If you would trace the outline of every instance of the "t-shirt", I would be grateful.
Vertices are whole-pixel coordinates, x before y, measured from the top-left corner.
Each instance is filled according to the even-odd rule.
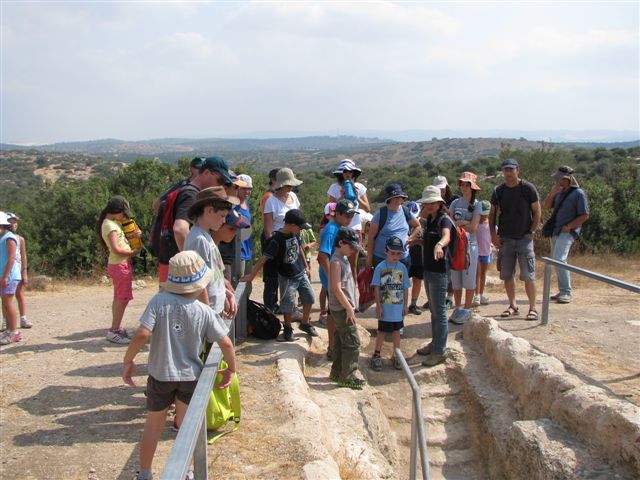
[[[289,210],[295,209],[299,209],[300,205],[299,199],[294,192],[290,192],[286,203],[282,202],[276,195],[273,195],[266,200],[264,212],[266,214],[270,213],[273,215],[272,232],[280,231],[284,225],[284,217]]]
[[[217,342],[226,336],[226,329],[220,317],[208,306],[197,300],[167,292],[158,292],[149,302],[140,319],[140,324],[152,332],[148,365],[148,373],[158,381],[193,381],[198,379],[203,367],[203,363],[199,356],[203,348],[203,340],[205,336],[208,342]]]
[[[579,216],[589,214],[589,210],[588,201],[585,192],[579,188],[572,188],[566,192],[562,192],[556,195],[554,199],[554,208],[556,208],[562,197],[566,197],[559,209],[556,215],[553,235],[558,235],[562,227],[568,224]],[[573,229],[576,235],[580,233],[582,226]]]
[[[241,241],[241,260],[245,261],[249,261],[253,259],[253,236],[249,235],[246,239]],[[246,217],[250,224],[252,223],[252,216],[251,211],[248,200],[246,202],[246,209],[239,205],[235,207],[236,210],[241,216]],[[237,232],[239,236],[244,229],[242,229]],[[250,227],[248,230],[252,229]]]
[[[194,202],[199,189],[195,186],[191,184],[187,184],[181,188],[174,202],[174,221],[180,219],[192,223],[187,213]],[[171,258],[180,251],[175,241],[174,235],[170,235],[167,240],[164,246],[163,254],[161,259],[161,263],[168,263],[169,259]]]
[[[394,263],[393,265],[384,260],[375,267],[373,278],[371,285],[380,287],[380,296],[383,313],[383,321],[394,322],[403,321],[404,298],[405,290],[410,288],[409,276],[405,265],[401,262]]]
[[[113,251],[109,241],[109,236],[112,231],[116,231],[116,242],[119,248],[125,250],[131,250],[129,243],[121,226],[120,222],[105,218],[101,227],[101,235],[109,251],[109,255],[108,264],[119,264],[129,259],[129,256],[119,255]]]
[[[410,228],[405,216],[402,206],[395,213],[387,208],[387,217],[383,228],[379,230],[374,242],[374,255],[380,258],[386,258],[385,248],[387,239],[392,236],[397,236],[406,245]],[[374,215],[372,222],[379,226],[380,218],[380,208]],[[405,250],[400,257],[405,259],[408,255],[408,251],[405,247]]]
[[[16,244],[16,250],[18,247],[18,242],[15,234],[9,231],[5,231],[7,232],[0,238],[0,276],[3,275],[9,259],[8,254],[7,241],[14,241]],[[10,282],[22,280],[20,267],[16,261],[14,256],[14,262],[11,271],[9,272],[8,281]]]
[[[475,200],[473,208],[473,212],[468,212],[469,202],[462,197],[459,197],[451,203],[449,210],[454,221],[463,220],[471,222],[474,215],[482,216],[482,202]],[[476,232],[469,232],[469,239],[470,243],[477,243],[476,236]]]
[[[330,259],[330,263],[338,262],[341,268],[340,285],[341,289],[347,298],[352,307],[355,308],[356,305],[355,300],[355,282],[352,273],[350,264],[347,257],[336,254],[335,253]],[[344,306],[338,301],[332,290],[328,287],[329,309],[332,311],[341,311],[345,310]]]
[[[491,254],[491,235],[489,223],[479,223],[477,230],[476,235],[478,247],[478,252],[479,256],[487,256]]]
[[[335,250],[335,239],[340,228],[332,219],[323,229],[320,235],[320,243],[319,252],[326,254],[329,259],[331,259]],[[320,266],[319,275],[322,286],[328,289],[328,276],[329,272],[325,272],[322,266]]]
[[[343,197],[342,186],[338,183],[334,183],[328,188],[327,195],[336,199],[336,201],[341,199]],[[360,216],[357,214],[353,216],[349,227],[355,230],[362,230],[362,226]],[[366,194],[367,188],[362,183],[356,182],[354,184],[358,197],[362,196]]]
[[[491,204],[495,206],[499,209],[499,215],[497,223],[498,227],[498,235],[501,237],[518,239],[527,236],[531,229],[533,218],[533,213],[531,208],[531,204],[539,201],[539,195],[534,185],[521,179],[520,183],[514,187],[507,187],[504,183],[494,188],[491,199]]]
[[[305,271],[304,264],[300,256],[300,251],[301,247],[299,237],[292,234],[287,234],[277,231],[269,240],[263,253],[267,258],[274,261],[276,269],[279,275],[289,278],[293,278],[299,275]]]
[[[431,216],[421,220],[423,227],[423,267],[426,272],[441,273],[445,273],[447,269],[446,259],[447,257],[448,245],[443,247],[444,255],[441,259],[435,261],[434,254],[434,249],[436,245],[442,238],[442,228],[448,228],[451,232],[455,226],[449,216],[444,212],[432,219]]]
[[[301,244],[303,248],[307,245],[312,243],[316,241],[316,239],[312,229],[303,229],[300,233],[300,238]],[[311,259],[311,253],[310,249],[304,250],[305,257],[309,263]]]
[[[21,245],[24,240],[20,235],[15,234],[16,239],[17,243],[16,248],[15,263],[17,263],[19,268],[21,272],[22,270],[22,262]]]
[[[184,244],[184,250],[191,250],[195,251],[202,257],[206,264],[213,271],[213,278],[207,287],[207,291],[209,298],[209,305],[217,314],[221,314],[224,310],[225,296],[226,290],[224,280],[224,265],[219,250],[210,234],[206,231],[197,226],[193,226],[188,234]]]

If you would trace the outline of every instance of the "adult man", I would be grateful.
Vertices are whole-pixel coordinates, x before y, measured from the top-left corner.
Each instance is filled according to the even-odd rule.
[[[541,215],[541,210],[538,192],[533,184],[519,178],[520,168],[518,163],[515,159],[509,158],[502,162],[501,167],[504,183],[494,188],[491,199],[491,209],[489,215],[489,221],[493,244],[499,249],[498,260],[498,267],[509,301],[509,307],[502,313],[501,317],[510,317],[518,314],[519,310],[515,298],[515,278],[516,260],[520,267],[520,278],[525,284],[525,288],[529,303],[529,310],[525,318],[527,320],[538,320],[538,313],[535,306],[536,297],[535,276],[535,255],[533,245],[533,234],[539,227]],[[497,224],[498,232],[494,231]]]
[[[572,244],[580,232],[582,224],[589,218],[589,212],[588,201],[585,193],[579,186],[572,168],[568,166],[562,166],[551,176],[556,180],[556,184],[551,190],[544,202],[545,208],[554,210],[551,219],[553,226],[553,232],[551,238],[551,251],[553,259],[566,263]],[[572,293],[569,270],[557,268],[556,272],[559,292],[549,298],[563,304],[572,302]]]
[[[278,308],[278,274],[271,262],[268,262],[263,269],[263,279],[264,283],[263,300],[263,304],[275,312]],[[268,199],[274,194],[277,178],[278,168],[269,171],[268,176],[269,186],[260,201],[260,215],[262,216],[263,226],[265,225],[265,206]],[[261,249],[263,252],[267,243],[267,239],[263,230],[260,237]]]

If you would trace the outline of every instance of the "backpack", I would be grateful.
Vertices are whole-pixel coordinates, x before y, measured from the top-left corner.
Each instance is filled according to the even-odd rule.
[[[219,433],[213,436],[208,442],[210,445],[226,434],[234,432],[239,428],[241,413],[241,409],[239,385],[237,374],[234,374],[230,385],[223,389],[216,388],[222,378],[222,374],[218,373],[211,393],[206,412],[206,418],[207,430],[218,430],[231,421],[235,422],[232,430]],[[227,369],[227,365],[225,361],[221,360],[219,366],[219,370]]]
[[[281,324],[278,318],[275,314],[264,305],[249,299],[247,301],[247,310],[248,334],[253,336],[256,338],[268,340],[277,338],[280,332]]]
[[[378,231],[376,235],[376,239],[379,234],[384,226],[387,220],[388,214],[388,206],[384,206],[380,208],[379,222]],[[405,219],[408,225],[409,225],[413,218],[409,209],[404,205],[402,205],[402,209],[405,216]]]
[[[464,227],[458,227],[454,225],[454,227],[451,231],[451,243],[447,252],[449,259],[450,268],[455,271],[462,271],[467,270],[470,264],[470,253],[469,236]]]
[[[153,218],[147,247],[151,254],[158,258],[163,263],[168,263],[170,256],[168,248],[173,239],[173,224],[175,220],[175,203],[179,194],[185,186],[189,186],[188,180],[183,180],[173,185],[161,196],[159,207]]]

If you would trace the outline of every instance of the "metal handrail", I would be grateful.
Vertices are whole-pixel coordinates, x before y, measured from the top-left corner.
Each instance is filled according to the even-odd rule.
[[[214,344],[206,360],[184,418],[177,435],[176,439],[161,475],[161,480],[171,480],[182,479],[186,477],[193,455],[194,465],[194,477],[198,480],[208,480],[207,443],[207,431],[205,413],[217,373],[218,365],[222,357],[222,353],[218,346]],[[236,302],[240,305],[246,302],[246,284],[243,282],[238,284],[235,294]],[[228,325],[230,334],[232,336],[235,328],[234,321],[229,321]]]
[[[399,359],[403,371],[409,383],[413,393],[413,404],[412,413],[411,436],[410,469],[410,480],[415,480],[417,477],[417,447],[420,451],[420,454],[423,480],[430,480],[430,474],[428,456],[428,452],[426,444],[426,437],[421,406],[421,393],[417,383],[400,349],[396,347],[395,352],[396,359]]]
[[[542,257],[542,261],[545,262],[543,296],[543,303],[541,324],[545,325],[548,324],[551,277],[551,266],[564,269],[608,284],[617,287],[622,288],[635,293],[640,293],[640,286],[617,279],[584,269],[570,265],[560,261],[546,257]]]

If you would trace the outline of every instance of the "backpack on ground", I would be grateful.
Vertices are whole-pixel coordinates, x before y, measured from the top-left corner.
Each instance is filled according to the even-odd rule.
[[[467,270],[470,264],[470,247],[469,236],[464,227],[458,227],[454,225],[453,229],[451,231],[451,240],[448,251],[450,268],[455,271],[463,271]]]
[[[281,325],[280,321],[276,315],[264,305],[249,299],[247,301],[247,312],[248,334],[256,338],[268,340],[277,338],[281,329]]]
[[[209,445],[213,443],[226,434],[234,432],[238,429],[240,424],[241,410],[239,384],[237,374],[234,374],[231,383],[228,387],[222,389],[216,388],[222,378],[222,374],[218,373],[211,393],[206,412],[206,416],[207,430],[212,430],[217,431],[228,424],[231,420],[235,423],[232,430],[218,433],[208,440]],[[224,360],[220,360],[219,370],[226,369],[228,366]]]

